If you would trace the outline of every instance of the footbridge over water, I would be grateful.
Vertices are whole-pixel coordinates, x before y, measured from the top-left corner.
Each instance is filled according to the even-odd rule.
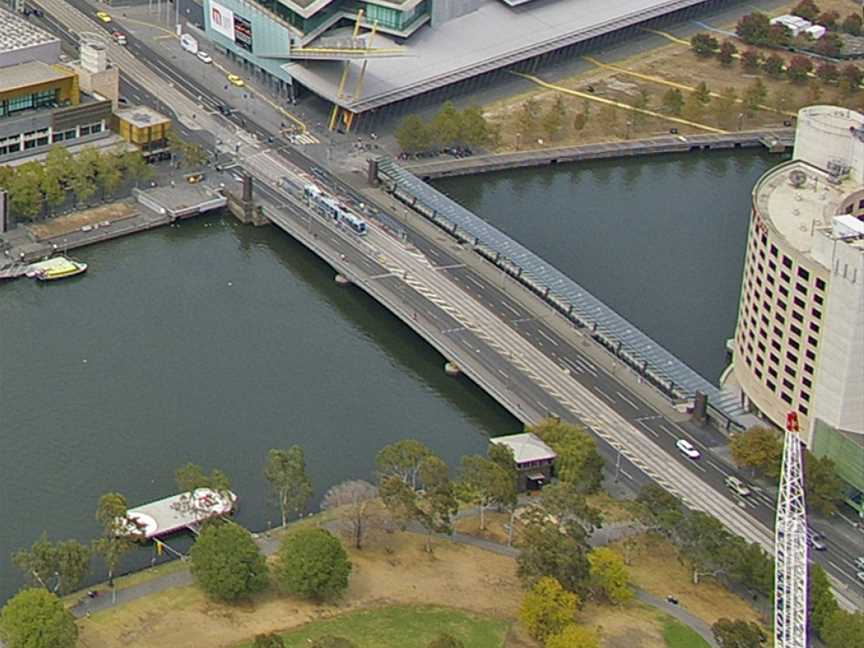
[[[536,254],[418,178],[387,156],[370,161],[369,178],[381,183],[387,191],[457,239],[473,246],[476,251],[535,293],[579,328],[588,330],[592,338],[633,369],[674,403],[692,405],[703,395],[707,398],[707,414],[725,429],[743,430],[757,422],[755,418],[743,409],[735,392],[718,388],[583,287]]]

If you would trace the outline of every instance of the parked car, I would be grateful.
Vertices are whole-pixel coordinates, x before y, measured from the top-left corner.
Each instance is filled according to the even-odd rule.
[[[212,57],[208,53],[199,50],[196,55],[199,60],[204,63],[208,64],[212,63]]]
[[[227,77],[228,81],[234,86],[241,87],[245,86],[245,82],[242,78],[237,75],[233,74],[229,74]]]
[[[864,571],[864,556],[861,556],[856,559],[855,563],[855,567],[859,570]]]
[[[96,17],[104,23],[108,23],[112,22],[112,18],[107,12],[103,11],[96,11]]]
[[[694,460],[700,458],[701,454],[690,442],[684,439],[679,439],[676,443],[676,448],[688,457]]]
[[[734,476],[728,476],[725,481],[726,486],[736,494],[742,497],[745,497],[750,495],[752,491],[746,485],[742,480]]]

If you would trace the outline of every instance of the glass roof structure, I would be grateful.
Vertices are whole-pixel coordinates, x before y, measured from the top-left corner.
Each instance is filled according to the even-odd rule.
[[[476,250],[518,279],[577,325],[591,330],[592,336],[611,352],[636,370],[672,400],[691,401],[699,391],[707,396],[710,407],[734,422],[746,413],[738,402],[737,395],[718,388],[591,293],[550,264],[505,234],[433,188],[400,166],[393,159],[384,157],[378,160],[379,175],[391,180],[394,193],[458,238],[472,244]]]

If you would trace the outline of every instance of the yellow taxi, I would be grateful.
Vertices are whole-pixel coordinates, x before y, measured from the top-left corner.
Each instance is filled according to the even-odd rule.
[[[245,86],[245,81],[240,77],[234,74],[229,74],[227,77],[228,81],[234,86],[241,87]]]
[[[112,22],[112,19],[110,15],[106,12],[102,11],[98,11],[97,13],[96,11],[96,17],[101,21],[104,23],[108,23]]]

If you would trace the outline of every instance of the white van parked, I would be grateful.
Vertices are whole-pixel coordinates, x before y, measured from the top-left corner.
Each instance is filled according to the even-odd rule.
[[[189,34],[182,34],[180,40],[181,46],[184,50],[193,54],[197,54],[198,50],[198,43],[196,39]]]

